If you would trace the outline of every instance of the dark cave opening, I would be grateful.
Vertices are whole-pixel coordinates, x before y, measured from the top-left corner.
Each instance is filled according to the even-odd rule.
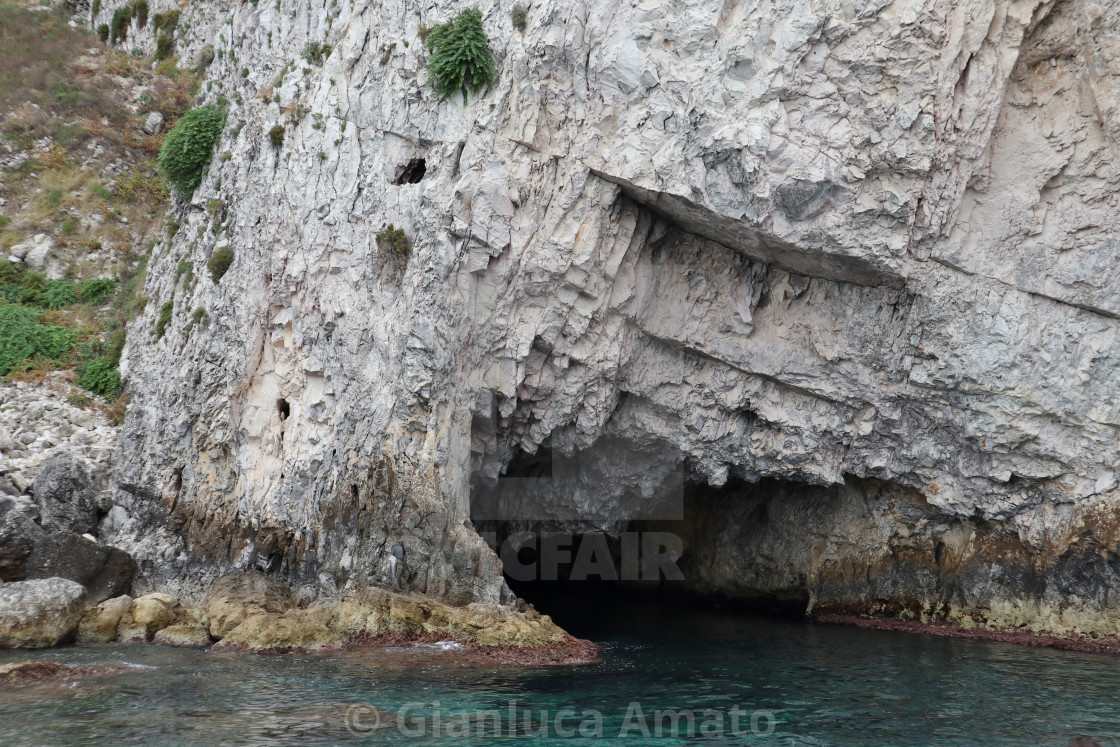
[[[662,482],[661,489],[680,492],[681,513],[673,517],[632,515],[635,505],[673,503],[660,495],[642,496],[589,478],[602,477],[587,469],[577,477],[545,447],[536,454],[518,453],[495,484],[474,484],[471,522],[501,559],[506,582],[516,595],[578,635],[589,619],[607,609],[644,615],[652,608],[723,608],[772,616],[804,618],[810,603],[810,580],[796,569],[805,556],[806,525],[798,520],[799,511],[813,511],[835,498],[836,490],[777,480],[763,480],[755,483],[734,479],[719,487],[709,486],[685,468],[681,483]],[[579,512],[589,501],[582,496],[613,491],[626,509],[620,514],[589,516]],[[797,508],[794,512],[774,510],[777,501]],[[524,512],[527,505],[537,507],[538,515]]]
[[[422,158],[411,159],[408,163],[398,167],[396,175],[392,183],[398,186],[406,184],[417,184],[423,179],[426,173],[426,161]]]

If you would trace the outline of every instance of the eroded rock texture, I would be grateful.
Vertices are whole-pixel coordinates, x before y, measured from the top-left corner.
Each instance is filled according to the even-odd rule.
[[[196,595],[217,572],[256,567],[330,596],[376,584],[427,593],[453,602],[511,602],[496,559],[470,524],[470,496],[487,490],[511,461],[544,448],[570,456],[611,439],[635,452],[672,452],[676,460],[598,462],[550,503],[558,517],[604,500],[650,498],[675,469],[694,487],[783,480],[839,516],[865,566],[834,575],[829,554],[809,552],[805,522],[770,520],[775,552],[815,579],[814,602],[869,609],[953,607],[957,616],[1016,604],[1052,621],[1075,606],[1094,632],[1117,632],[1117,607],[1096,590],[1110,572],[1073,548],[1091,544],[1105,560],[1116,556],[1118,379],[1117,213],[1120,53],[1116,3],[968,0],[949,2],[613,2],[541,0],[530,5],[526,32],[512,30],[509,2],[480,4],[501,77],[491,92],[468,103],[432,99],[417,30],[452,17],[460,4],[289,0],[277,5],[195,2],[184,7],[175,45],[185,65],[215,46],[202,100],[230,99],[229,123],[208,176],[184,210],[178,234],[156,248],[149,266],[147,313],[130,327],[126,363],[132,403],[118,455],[116,504],[129,512],[112,539],[140,559],[143,579]],[[778,562],[752,581],[719,571],[747,566],[701,562],[720,541],[738,550],[761,539],[748,521],[738,536],[693,544],[697,583],[744,596],[784,584]],[[1008,538],[991,564],[1009,578],[960,572],[949,595],[905,575],[873,581],[883,568],[988,562],[980,532]],[[237,256],[220,283],[200,271],[189,284],[175,272],[180,259],[202,268],[214,249],[229,245]],[[406,230],[414,248],[406,260],[378,247],[374,235],[389,223]],[[1058,560],[1073,552],[1082,576],[1054,585]],[[163,304],[173,299],[175,312],[161,340],[150,334]],[[311,41],[334,46],[321,64],[299,58]],[[912,559],[891,538],[919,532]],[[132,29],[128,43],[152,43],[151,29]],[[272,147],[267,131],[283,124],[284,145]],[[1028,568],[1042,581],[1014,582]]]

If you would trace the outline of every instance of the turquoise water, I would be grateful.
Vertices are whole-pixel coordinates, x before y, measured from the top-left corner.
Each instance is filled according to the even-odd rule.
[[[76,664],[128,664],[128,673],[66,684],[47,684],[0,692],[0,744],[335,744],[339,743],[400,744],[417,741],[435,744],[590,744],[598,733],[614,739],[623,729],[634,744],[884,745],[1064,745],[1075,736],[1093,736],[1104,745],[1120,745],[1120,660],[1112,657],[769,619],[717,611],[672,611],[650,606],[605,607],[597,600],[556,616],[572,628],[606,644],[602,661],[592,665],[530,669],[496,666],[458,651],[421,647],[282,657],[209,653],[152,646],[77,646],[38,653],[0,651],[0,664],[34,657]],[[662,714],[659,739],[654,710],[690,709],[696,712],[691,728],[686,716]],[[738,707],[740,733],[732,733],[731,709]]]

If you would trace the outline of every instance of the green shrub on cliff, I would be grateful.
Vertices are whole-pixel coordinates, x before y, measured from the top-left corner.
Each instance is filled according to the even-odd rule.
[[[230,267],[234,259],[234,250],[228,246],[224,246],[216,249],[210,258],[207,262],[207,266],[215,283],[218,283]]]
[[[187,111],[166,136],[158,157],[158,171],[169,181],[181,197],[189,197],[199,185],[212,158],[214,148],[219,139],[226,120],[226,112],[214,106],[205,106]]]
[[[387,228],[377,233],[375,238],[379,249],[385,251],[389,251],[398,256],[407,257],[411,251],[411,245],[410,241],[405,233],[402,229],[396,228],[393,224],[389,224]]]
[[[110,399],[114,398],[119,393],[121,386],[121,376],[109,358],[105,356],[100,356],[85,364],[80,374],[79,385],[91,392]]]
[[[78,302],[78,294],[73,282],[67,279],[61,279],[50,282],[43,293],[48,309],[57,310]]]
[[[118,9],[113,14],[110,26],[110,43],[115,44],[126,39],[129,24],[132,18],[131,12],[131,8],[126,6]]]
[[[481,12],[475,8],[468,8],[459,13],[453,21],[437,26],[424,36],[423,42],[432,52],[427,63],[432,86],[439,97],[445,97],[462,90],[465,105],[470,91],[476,93],[484,88],[489,90],[495,78],[495,72],[486,34],[483,28]]]
[[[69,353],[77,340],[74,329],[41,324],[39,318],[41,312],[37,309],[19,304],[0,302],[0,376],[6,376],[23,361],[33,358],[42,358],[50,360],[63,360]]]
[[[174,41],[172,36],[160,32],[157,37],[155,59],[161,61],[167,59],[173,54],[174,48]]]

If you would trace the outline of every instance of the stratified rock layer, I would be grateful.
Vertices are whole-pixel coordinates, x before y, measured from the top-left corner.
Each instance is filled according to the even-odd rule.
[[[125,364],[132,401],[117,460],[117,514],[108,535],[140,561],[142,582],[198,598],[219,573],[256,567],[333,598],[379,584],[451,602],[512,605],[497,559],[472,528],[470,506],[510,463],[543,447],[571,456],[610,441],[632,454],[672,452],[674,460],[591,460],[570,486],[554,485],[549,517],[578,527],[650,500],[672,475],[717,489],[768,478],[794,484],[791,500],[825,488],[822,510],[846,517],[843,532],[821,528],[817,544],[792,504],[790,522],[762,521],[792,565],[702,562],[693,542],[697,585],[734,595],[784,588],[786,571],[808,574],[798,588],[818,605],[873,611],[914,607],[1004,625],[1030,615],[1037,628],[1065,629],[1064,613],[1076,607],[1081,632],[1116,633],[1117,480],[1120,367],[1117,137],[1120,132],[1120,39],[1112,30],[1116,0],[1092,3],[992,0],[879,2],[534,2],[524,34],[512,29],[507,1],[481,8],[500,74],[492,90],[467,104],[432,99],[418,29],[451,18],[458,5],[296,0],[277,6],[196,2],[184,7],[175,47],[187,63],[215,45],[203,100],[230,99],[229,121],[208,176],[181,213],[181,230],[152,253],[145,314],[130,326]],[[189,284],[174,271],[182,259],[200,267],[224,245],[236,256],[220,283],[202,272]],[[392,222],[413,244],[407,259],[377,247],[376,233]],[[829,541],[859,547],[860,568],[835,562]],[[160,340],[149,334],[164,303],[174,300],[172,319]],[[312,41],[334,47],[324,60],[293,63]],[[152,44],[152,29],[133,29],[129,44]],[[267,132],[283,125],[283,146],[272,147]],[[762,531],[742,516],[743,538]],[[103,2],[99,24],[121,4]]]

